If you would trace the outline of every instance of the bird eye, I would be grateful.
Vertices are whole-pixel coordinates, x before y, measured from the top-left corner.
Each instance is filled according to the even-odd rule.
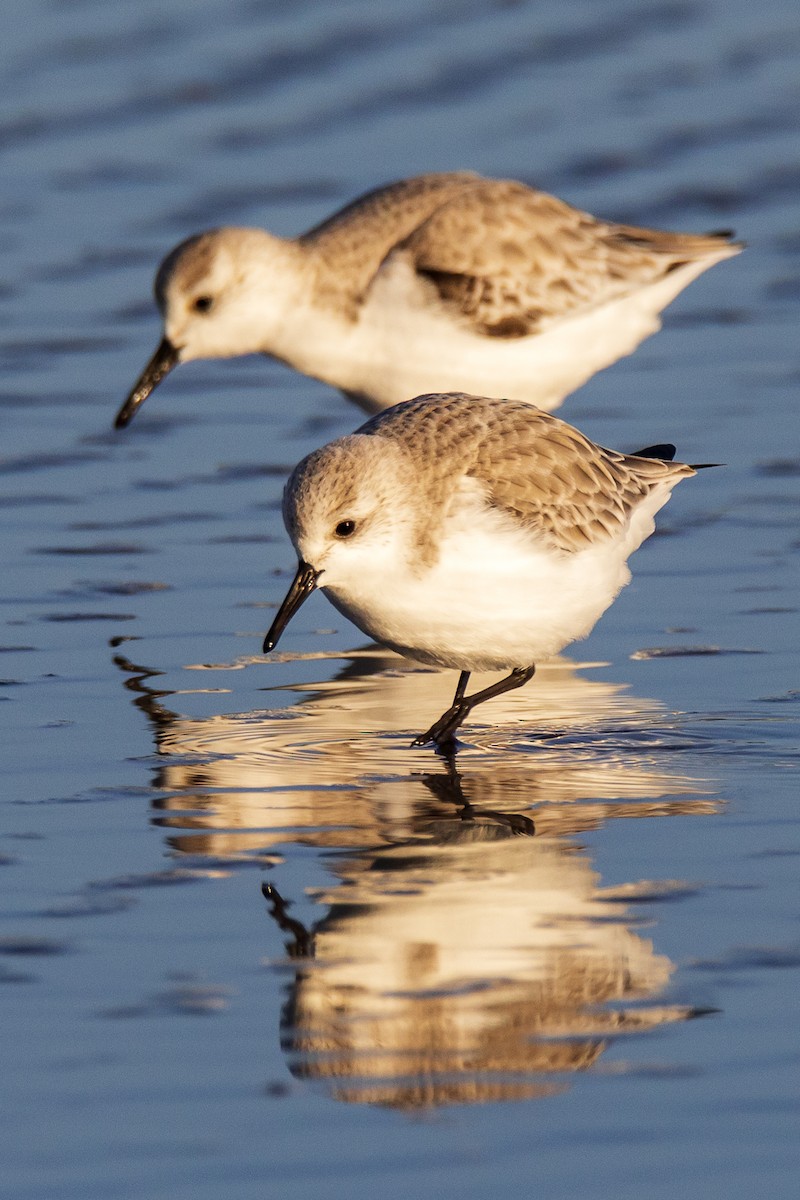
[[[207,313],[212,308],[214,301],[212,296],[206,295],[199,295],[193,302],[192,306],[195,311],[199,313]]]
[[[356,526],[355,520],[348,519],[339,522],[335,528],[335,534],[338,538],[343,539],[349,538],[354,533]]]

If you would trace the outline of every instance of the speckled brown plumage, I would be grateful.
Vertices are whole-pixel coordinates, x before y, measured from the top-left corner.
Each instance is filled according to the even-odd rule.
[[[329,302],[347,306],[352,316],[356,317],[358,307],[386,256],[427,220],[434,211],[486,182],[479,176],[470,172],[432,173],[388,184],[361,196],[297,239],[298,245],[310,250],[317,261],[315,294],[328,298]]]
[[[425,175],[383,187],[354,202],[298,240],[299,245],[312,248],[319,259],[316,293],[340,304],[345,294],[353,307],[361,300],[380,267],[394,256],[404,256],[451,313],[483,335],[503,337],[526,337],[550,323],[604,303],[656,281],[680,264],[709,256],[729,243],[727,235],[696,235],[658,231],[604,222],[552,196],[515,181],[486,179],[469,173]]]
[[[694,469],[686,464],[629,456],[596,445],[572,426],[527,404],[510,400],[500,404],[495,400],[461,394],[419,397],[388,410],[366,422],[356,433],[391,439],[428,472],[419,478],[432,507],[437,507],[448,496],[455,498],[462,478],[470,479],[483,489],[487,503],[509,514],[552,548],[566,552],[576,552],[618,534],[636,506],[654,488],[694,474]],[[460,463],[460,473],[453,474],[453,461]]]

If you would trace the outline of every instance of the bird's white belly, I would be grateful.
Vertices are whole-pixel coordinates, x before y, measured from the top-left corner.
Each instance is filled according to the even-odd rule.
[[[325,589],[335,606],[372,638],[409,657],[435,665],[465,670],[503,670],[532,664],[537,660],[557,653],[574,640],[585,637],[630,577],[623,548],[615,543],[569,555],[531,547],[530,539],[502,538],[471,532],[449,539],[436,566],[420,575],[397,572],[359,581],[345,592],[339,589]]]
[[[689,280],[682,276],[691,268],[699,274],[698,264],[690,264],[652,285],[553,324],[526,338],[502,338],[477,334],[455,320],[420,290],[419,283],[402,277],[398,268],[394,268],[389,279],[376,281],[360,319],[341,346],[342,361],[334,367],[335,349],[327,357],[329,379],[373,409],[385,407],[427,392],[461,391],[522,400],[550,410],[599,370],[634,350],[645,337],[659,330],[659,312]]]

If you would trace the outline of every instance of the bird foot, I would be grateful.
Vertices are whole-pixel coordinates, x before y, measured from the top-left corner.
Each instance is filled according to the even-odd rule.
[[[455,746],[456,740],[454,736],[455,732],[466,718],[471,710],[472,705],[461,703],[452,706],[436,721],[426,733],[420,735],[411,742],[412,747],[424,746],[433,743],[440,750],[450,750]]]

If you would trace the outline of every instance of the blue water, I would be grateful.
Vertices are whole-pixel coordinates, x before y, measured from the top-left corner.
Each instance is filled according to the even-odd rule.
[[[798,643],[800,292],[800,21],[795,0],[640,0],[636,3],[376,3],[34,2],[2,5],[0,436],[3,570],[0,670],[4,777],[0,847],[0,980],[4,1196],[22,1199],[403,1197],[794,1197],[798,1162]],[[156,262],[182,236],[216,223],[259,224],[291,236],[365,189],[416,171],[464,168],[524,179],[605,217],[690,230],[733,227],[749,249],[696,281],[669,309],[663,331],[568,400],[561,412],[601,443],[627,449],[670,438],[685,459],[727,464],[680,487],[633,565],[634,579],[587,642],[471,722],[456,774],[409,738],[448,704],[454,679],[382,655],[317,596],[301,611],[273,660],[262,659],[259,645],[294,568],[278,505],[286,471],[315,444],[354,428],[361,416],[333,391],[264,359],[186,365],[167,380],[124,434],[110,422],[161,334],[150,291]]]

